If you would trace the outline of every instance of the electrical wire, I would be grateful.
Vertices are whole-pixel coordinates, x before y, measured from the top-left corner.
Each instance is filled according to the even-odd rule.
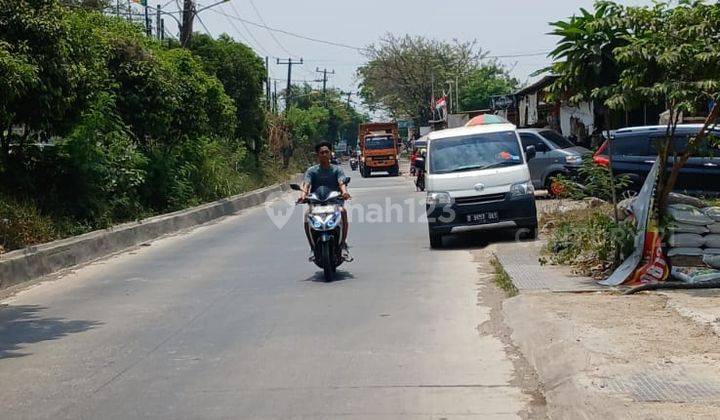
[[[228,22],[247,45],[251,46],[253,45],[243,34],[239,27],[227,16],[226,15],[226,19]],[[256,47],[265,55],[269,55],[266,50],[265,51],[263,47],[259,43]],[[210,9],[210,11],[215,11],[212,9]]]
[[[284,52],[290,56],[295,55],[286,48],[282,45],[273,32],[266,28],[266,30],[271,37],[274,41]],[[260,20],[263,25],[267,27],[266,21],[263,18],[255,4],[253,0],[249,0],[250,5],[251,5],[255,12],[255,13]]]
[[[199,15],[194,16],[196,17],[208,36],[213,37],[212,34],[202,20]]]
[[[483,58],[514,58],[531,57],[542,56],[546,56],[551,52],[547,51],[549,52],[528,53],[524,53],[505,55],[490,55],[482,57]]]
[[[331,41],[321,39],[299,34],[255,22],[244,19],[238,16],[229,15],[218,10],[210,9],[212,11],[216,13],[225,15],[230,18],[238,20],[246,24],[266,29],[273,32],[282,33],[294,37],[318,43],[355,50],[361,52],[365,51],[366,49],[342,43]]]
[[[257,39],[250,30],[244,21],[238,17],[238,19],[241,23],[255,44],[256,45],[257,45],[260,50],[264,52],[266,56],[270,55],[268,52],[268,50],[264,48],[264,47]],[[235,13],[235,14],[239,16],[240,14],[236,7],[235,7],[234,3],[230,2],[228,2]],[[212,10],[214,9],[209,9]]]

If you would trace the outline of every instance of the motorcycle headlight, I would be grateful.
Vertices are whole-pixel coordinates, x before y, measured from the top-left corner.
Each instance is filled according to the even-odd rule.
[[[426,201],[428,205],[435,206],[449,205],[452,204],[452,197],[446,192],[428,192]]]
[[[324,224],[324,221],[322,217],[318,215],[310,215],[309,218],[311,225],[314,229],[322,229]]]
[[[329,229],[334,229],[338,224],[340,220],[340,215],[341,214],[338,213],[331,215],[327,218],[326,226]]]
[[[510,192],[511,198],[517,198],[526,196],[534,194],[534,188],[531,181],[526,182],[514,184],[510,187]]]
[[[570,156],[566,156],[565,159],[566,163],[569,164],[574,165],[578,165],[582,163],[582,156],[572,155]]]

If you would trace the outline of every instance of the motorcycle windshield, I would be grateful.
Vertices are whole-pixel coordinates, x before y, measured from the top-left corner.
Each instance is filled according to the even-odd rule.
[[[312,201],[320,203],[324,203],[332,200],[337,199],[337,194],[338,192],[325,186],[321,186],[316,189],[311,198]]]

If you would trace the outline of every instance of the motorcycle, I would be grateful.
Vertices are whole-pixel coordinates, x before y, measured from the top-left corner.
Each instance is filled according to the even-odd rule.
[[[309,205],[309,211],[305,220],[308,225],[312,242],[313,254],[310,260],[323,270],[324,281],[330,282],[334,279],[337,268],[344,262],[351,262],[352,258],[343,257],[341,246],[343,231],[340,192],[331,190],[326,187],[320,187],[302,202]],[[290,185],[292,190],[301,191],[301,187],[295,183]],[[343,182],[346,186],[350,183],[350,178],[346,177]]]
[[[350,167],[352,171],[354,171],[356,170],[358,166],[358,162],[356,156],[355,158],[354,156],[350,158]]]
[[[417,191],[425,191],[425,158],[419,155],[415,160],[413,166],[415,167],[416,179],[415,183]]]

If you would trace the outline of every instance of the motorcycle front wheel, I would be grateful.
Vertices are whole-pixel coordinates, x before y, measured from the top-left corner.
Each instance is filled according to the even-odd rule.
[[[324,242],[320,244],[321,248],[321,258],[323,270],[324,279],[326,282],[330,282],[333,280],[335,272],[335,267],[333,258],[332,253],[332,246],[331,242]]]

